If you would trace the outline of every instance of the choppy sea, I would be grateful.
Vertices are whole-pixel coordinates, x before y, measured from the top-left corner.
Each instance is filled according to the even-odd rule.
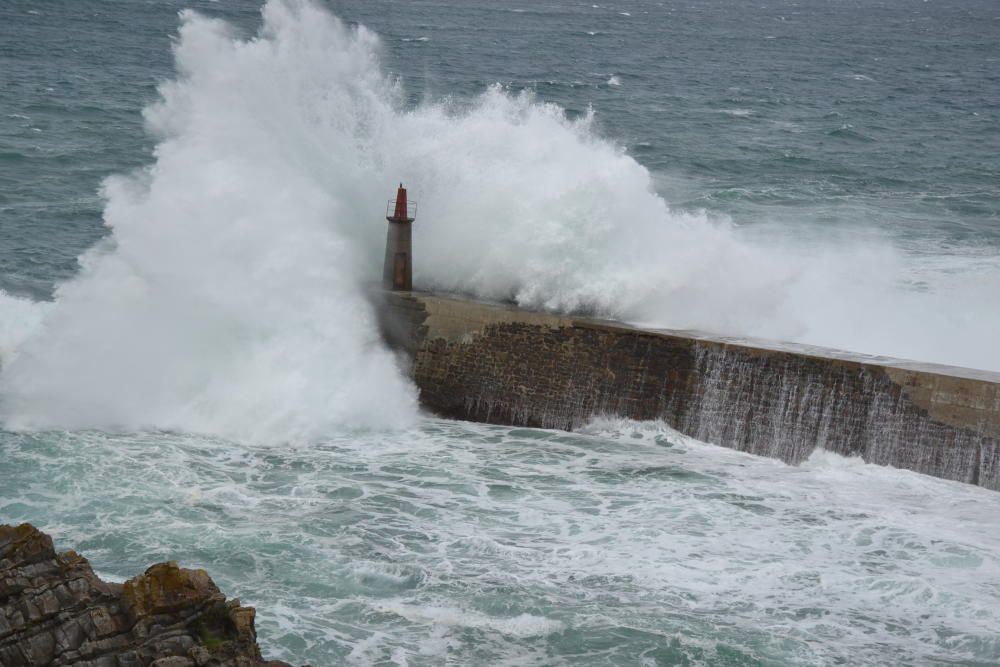
[[[690,440],[661,424],[598,419],[578,434],[448,422],[423,414],[395,356],[381,346],[363,287],[380,272],[385,202],[402,180],[420,205],[414,232],[416,285],[551,310],[593,313],[640,323],[777,339],[994,370],[1000,363],[1000,8],[992,1],[570,2],[216,0],[4,0],[0,13],[0,522],[32,521],[113,579],[124,579],[165,558],[208,569],[227,593],[259,607],[258,628],[266,655],[317,665],[640,665],[995,664],[1000,661],[1000,495],[819,452],[796,468]]]

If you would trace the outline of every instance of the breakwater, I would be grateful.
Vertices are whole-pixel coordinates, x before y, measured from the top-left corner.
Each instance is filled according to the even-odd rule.
[[[521,310],[516,307],[422,293],[387,293],[379,299],[380,322],[387,342],[411,356],[413,376],[425,407],[444,416],[475,421],[572,430],[596,415],[612,415],[641,420],[660,419],[674,428],[697,439],[794,464],[805,460],[816,448],[1000,491],[1000,374],[848,353],[815,347],[713,336],[695,332],[641,329],[620,323]]]

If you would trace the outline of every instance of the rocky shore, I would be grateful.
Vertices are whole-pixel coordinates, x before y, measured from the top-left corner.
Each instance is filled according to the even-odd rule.
[[[153,565],[143,574],[120,584],[106,583],[95,575],[87,559],[71,550],[57,555],[51,538],[28,523],[18,526],[0,525],[0,665],[7,667],[75,666],[86,667],[292,667],[284,662],[263,660],[256,639],[254,609],[226,599],[205,571],[180,568],[174,561]]]

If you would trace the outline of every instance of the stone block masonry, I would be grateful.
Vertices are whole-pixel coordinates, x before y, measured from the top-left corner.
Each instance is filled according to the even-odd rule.
[[[1000,374],[860,355],[813,347],[711,336],[695,332],[646,330],[618,323],[528,311],[509,306],[421,293],[397,293],[380,296],[380,320],[388,343],[411,355],[413,376],[425,407],[441,416],[485,422],[573,430],[599,414],[642,420],[660,419],[681,432],[701,440],[794,464],[805,460],[817,447],[864,460],[1000,490]]]

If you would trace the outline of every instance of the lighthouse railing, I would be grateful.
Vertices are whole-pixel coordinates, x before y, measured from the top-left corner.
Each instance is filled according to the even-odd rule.
[[[413,201],[407,201],[407,208],[406,217],[410,219],[415,219],[417,212],[417,202]],[[396,199],[394,198],[388,200],[386,208],[386,217],[389,218],[393,217],[395,213]]]

